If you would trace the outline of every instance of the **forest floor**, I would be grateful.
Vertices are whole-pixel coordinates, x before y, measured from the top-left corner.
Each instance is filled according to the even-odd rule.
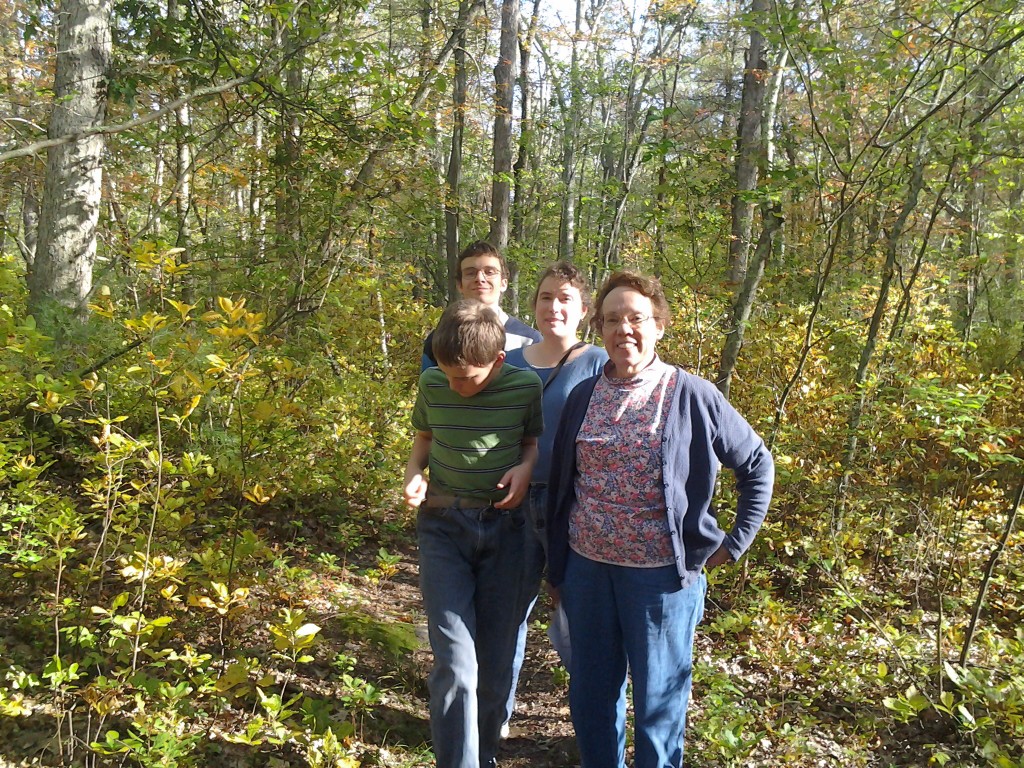
[[[573,730],[569,715],[567,677],[545,632],[548,609],[542,596],[532,616],[526,656],[519,684],[515,714],[510,724],[510,736],[503,743],[498,757],[501,768],[569,768],[578,764]],[[373,730],[384,744],[391,742],[397,747],[427,748],[429,737],[426,679],[433,660],[425,638],[425,622],[418,584],[418,570],[415,549],[402,551],[396,574],[378,585],[369,585],[368,604],[375,604],[385,611],[410,616],[415,621],[421,644],[412,656],[415,684],[391,695],[396,700],[391,708],[379,708],[374,715],[375,722],[365,724]]]
[[[431,765],[426,679],[432,664],[418,584],[417,556],[407,513],[374,522],[380,535],[360,537],[358,546],[341,546],[335,525],[309,519],[301,522],[267,510],[250,522],[271,551],[254,570],[246,606],[226,627],[226,651],[220,652],[210,617],[180,603],[174,625],[183,629],[171,642],[176,648],[184,642],[228,660],[244,660],[256,664],[247,681],[226,699],[203,700],[187,727],[201,736],[190,756],[179,762],[155,762],[150,765],[215,766],[219,768],[286,768],[312,765],[301,738],[257,744],[230,743],[258,711],[256,686],[270,693],[300,694],[313,709],[288,721],[295,734],[309,733],[311,718],[320,724],[350,724],[345,748],[364,766],[415,768]],[[732,718],[757,734],[743,758],[722,759],[713,744],[701,744],[700,727],[719,735],[719,715],[710,713],[718,695],[696,674],[688,738],[689,766],[798,767],[888,768],[928,765],[929,746],[944,739],[940,731],[883,724],[888,718],[878,702],[861,707],[878,711],[880,727],[869,729],[870,737],[851,726],[859,714],[837,701],[823,701],[795,751],[764,737],[759,712],[781,695],[785,722],[799,724],[805,712],[774,688],[770,671],[745,669],[735,651],[717,646],[729,641],[706,630],[722,609],[709,600],[702,632],[699,628],[694,657],[724,675],[729,686],[742,679],[743,695],[731,706]],[[535,609],[509,738],[504,741],[498,756],[500,768],[573,768],[579,764],[568,706],[567,676],[545,633],[549,605],[544,597]],[[40,704],[30,716],[0,718],[0,768],[34,765],[122,765],[120,758],[97,759],[81,747],[73,760],[59,761],[53,707]],[[0,586],[0,648],[8,664],[41,670],[49,653],[43,640],[53,629],[40,614],[28,619],[40,596],[24,586]],[[274,638],[269,630],[286,609],[303,612],[303,619],[320,627],[306,663],[290,664],[273,652]],[[111,725],[95,725],[93,738],[76,736],[84,747]]]
[[[389,689],[384,701],[362,722],[361,740],[365,746],[364,765],[405,766],[430,765],[426,679],[432,662],[425,636],[425,621],[418,585],[416,546],[404,537],[382,544],[399,557],[392,575],[380,580],[359,575],[374,573],[374,554],[380,544],[368,542],[361,548],[360,563],[347,569],[348,600],[381,622],[410,622],[416,627],[419,644],[397,669],[387,670],[387,660],[367,658],[358,672]],[[744,768],[776,768],[783,765],[805,768],[922,768],[929,764],[929,747],[949,736],[936,724],[902,726],[891,721],[878,701],[865,704],[865,709],[879,712],[879,721],[869,744],[852,724],[866,713],[853,711],[837,702],[822,702],[823,711],[832,711],[829,726],[808,729],[798,750],[782,749],[772,739],[762,739],[744,758],[722,759],[713,745],[702,745],[696,732],[704,721],[713,719],[703,698],[711,695],[697,673],[689,720],[686,767],[737,766]],[[568,677],[545,632],[550,604],[543,594],[533,613],[524,664],[509,738],[503,742],[498,758],[500,768],[577,768],[579,761],[568,705]],[[702,658],[743,683],[755,713],[763,703],[786,697],[773,689],[771,675],[745,669],[735,652],[718,646],[728,641],[707,631],[707,625],[726,609],[709,599],[704,620],[695,640],[695,660]],[[341,639],[329,619],[322,621],[324,641],[335,644]],[[966,768],[977,763],[954,758],[950,764]],[[801,706],[793,702],[791,717],[799,723]]]

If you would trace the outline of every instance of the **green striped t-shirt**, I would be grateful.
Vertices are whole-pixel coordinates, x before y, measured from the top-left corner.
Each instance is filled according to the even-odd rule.
[[[418,394],[412,417],[414,429],[432,434],[429,461],[429,475],[431,486],[444,493],[481,497],[494,501],[504,498],[508,489],[500,490],[495,487],[506,471],[521,462],[523,437],[538,437],[543,431],[542,400],[542,384],[535,372],[504,364],[498,376],[482,391],[467,399],[452,391],[443,372],[437,367],[428,368],[420,376]]]

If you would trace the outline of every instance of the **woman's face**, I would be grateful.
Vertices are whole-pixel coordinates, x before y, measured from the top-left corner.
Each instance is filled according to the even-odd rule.
[[[545,338],[576,338],[579,326],[586,312],[579,289],[556,276],[549,276],[543,280],[539,287],[535,307],[536,322],[538,329]]]
[[[606,296],[601,309],[601,333],[607,353],[614,366],[613,375],[618,378],[629,378],[637,375],[653,361],[656,351],[654,347],[665,331],[653,316],[654,311],[651,299],[630,288],[620,287],[614,289]]]

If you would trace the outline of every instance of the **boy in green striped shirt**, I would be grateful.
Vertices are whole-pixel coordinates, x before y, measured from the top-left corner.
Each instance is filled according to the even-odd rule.
[[[523,565],[526,537],[524,513],[521,507],[537,456],[537,438],[543,430],[540,380],[535,373],[504,364],[505,331],[495,311],[473,300],[459,300],[447,307],[433,335],[432,348],[439,365],[423,371],[411,422],[417,431],[404,479],[405,502],[419,510],[417,522],[421,587],[435,664],[429,678],[431,731],[438,768],[488,768],[494,766],[512,680],[512,665],[518,627],[526,613]]]

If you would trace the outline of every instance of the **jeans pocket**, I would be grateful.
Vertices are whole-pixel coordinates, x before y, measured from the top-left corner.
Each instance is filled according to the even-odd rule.
[[[508,514],[509,525],[510,529],[518,532],[526,528],[526,516],[521,506],[517,508],[512,510]]]

